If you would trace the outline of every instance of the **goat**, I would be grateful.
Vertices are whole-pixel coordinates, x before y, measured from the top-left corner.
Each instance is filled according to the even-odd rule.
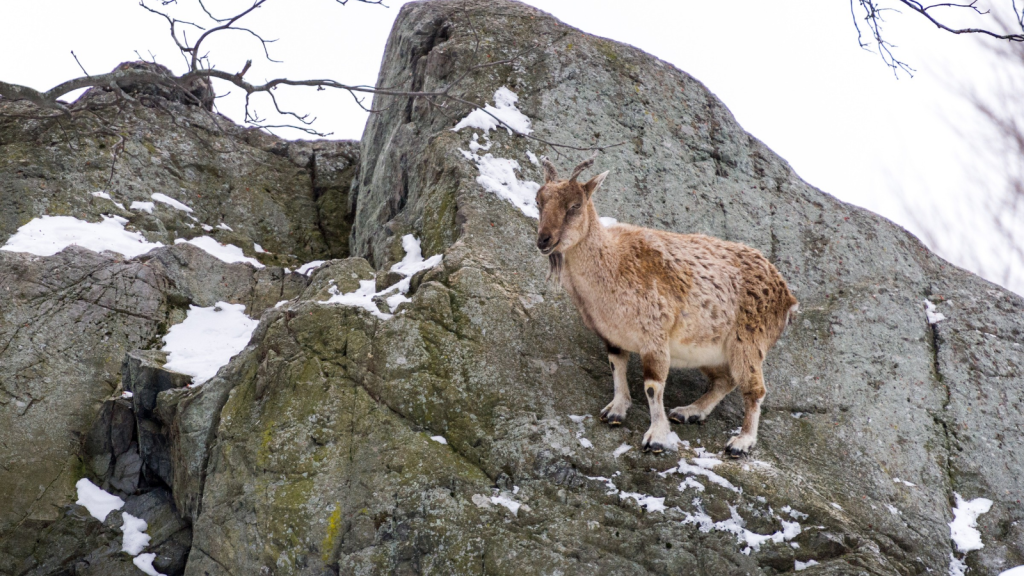
[[[613,426],[623,423],[631,401],[625,374],[630,351],[640,354],[652,423],[643,438],[642,450],[658,453],[675,447],[668,419],[678,423],[701,423],[726,395],[739,386],[744,400],[745,413],[741,431],[727,442],[726,451],[732,458],[747,454],[756,443],[761,404],[766,393],[761,366],[767,353],[781,335],[799,305],[780,273],[759,251],[748,246],[698,234],[680,234],[621,224],[603,227],[591,199],[608,174],[607,170],[580,185],[575,179],[593,164],[593,157],[577,166],[568,180],[559,180],[554,164],[544,159],[545,182],[535,196],[540,212],[536,247],[549,258],[550,274],[566,289],[589,329],[597,333],[606,345],[614,382],[614,398],[600,413],[601,420]],[[710,380],[710,389],[692,404],[673,408],[666,417],[662,396],[670,367],[700,369]]]

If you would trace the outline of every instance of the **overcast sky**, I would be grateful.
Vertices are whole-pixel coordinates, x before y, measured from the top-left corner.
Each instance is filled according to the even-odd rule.
[[[958,91],[967,86],[985,91],[994,82],[990,55],[972,38],[944,34],[913,14],[890,14],[886,32],[899,57],[919,69],[914,78],[894,76],[877,55],[859,48],[848,2],[815,0],[735,0],[712,2],[685,0],[532,0],[528,2],[585,31],[632,44],[679,67],[707,85],[749,131],[790,162],[802,178],[828,193],[886,216],[923,237],[923,226],[931,228],[932,245],[946,258],[1024,293],[1024,270],[1009,278],[997,277],[1002,251],[989,240],[987,221],[972,208],[991,183],[981,182],[967,168],[984,164],[969,141],[977,122]],[[102,73],[123,61],[137,59],[135,49],[183,73],[185,66],[169,38],[166,22],[127,0],[35,0],[0,4],[0,79],[44,89],[82,73],[70,53],[73,49],[89,73]],[[275,1],[258,10],[247,24],[280,41],[270,46],[271,55],[285,63],[275,64],[256,58],[261,48],[242,32],[214,37],[207,48],[219,68],[236,72],[249,57],[255,61],[246,78],[252,81],[278,77],[335,79],[349,83],[374,83],[388,34],[401,2],[389,2],[388,8],[351,2],[343,7],[329,0]],[[335,138],[360,138],[366,116],[347,94],[304,90],[281,91],[281,100],[294,109],[314,113],[317,128]],[[219,111],[239,120],[242,110],[236,95],[218,101]],[[226,14],[250,2],[215,0],[207,3],[215,13]],[[981,262],[972,262],[964,248],[978,248]],[[192,0],[178,0],[185,8]]]

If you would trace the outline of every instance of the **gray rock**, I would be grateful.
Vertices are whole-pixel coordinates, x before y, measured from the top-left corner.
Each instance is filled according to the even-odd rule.
[[[610,398],[611,378],[602,344],[583,325],[564,292],[545,281],[546,261],[534,248],[536,222],[477,183],[478,168],[464,157],[473,130],[449,130],[470,109],[450,102],[443,111],[418,98],[378,97],[364,136],[358,180],[353,185],[352,251],[383,271],[402,257],[400,235],[421,237],[424,255],[445,253],[442,265],[423,275],[403,312],[384,322],[359,309],[317,304],[327,286],[310,289],[287,308],[268,311],[251,346],[223,386],[230,388],[210,450],[195,541],[185,574],[269,573],[578,574],[616,573],[774,574],[793,570],[796,561],[818,561],[808,574],[912,574],[949,572],[952,493],[993,499],[993,510],[979,519],[985,548],[966,557],[971,570],[987,575],[1024,562],[1018,465],[1024,417],[1012,406],[1024,386],[1021,299],[941,261],[902,228],[804,184],[785,162],[742,129],[721,102],[690,76],[629,46],[583,34],[530,7],[511,2],[439,1],[404,5],[388,43],[378,84],[430,92],[474,65],[509,57],[534,40],[540,47],[515,64],[488,67],[460,84],[459,96],[484,103],[503,85],[515,91],[539,138],[574,145],[626,142],[599,155],[595,169],[612,171],[596,198],[599,213],[630,223],[682,232],[709,233],[758,247],[788,279],[804,310],[767,359],[768,396],[754,457],[714,467],[739,493],[698,476],[706,490],[679,489],[683,474],[655,474],[673,467],[677,458],[642,454],[637,448],[649,419],[641,401],[621,428],[610,430],[591,418],[578,425],[567,416],[595,414]],[[737,398],[728,398],[704,426],[674,428],[689,445],[678,456],[692,458],[698,445],[716,454],[743,416]],[[794,543],[768,541],[749,549],[730,532],[685,521],[704,514],[719,522],[738,516],[753,534],[781,532],[785,505],[803,513]],[[526,152],[556,156],[555,150],[500,130],[490,133],[492,155],[518,160],[522,179],[542,181]],[[671,375],[666,404],[683,405],[701,395],[708,383],[694,371]],[[665,512],[645,511],[634,499],[610,492],[599,477],[612,478],[617,490],[664,498]],[[929,325],[922,300],[937,296],[947,321]],[[521,507],[516,515],[489,499],[511,486]],[[565,172],[586,155],[562,150],[557,161]],[[634,361],[629,380],[636,387],[642,378]],[[634,448],[616,458],[611,453],[623,442]]]

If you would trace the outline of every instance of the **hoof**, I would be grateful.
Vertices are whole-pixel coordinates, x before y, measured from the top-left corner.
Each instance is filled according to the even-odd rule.
[[[610,408],[607,407],[601,411],[599,417],[601,421],[606,423],[611,426],[618,426],[622,425],[625,419],[625,414],[611,412]]]
[[[738,459],[748,455],[750,451],[730,447],[726,449],[726,453],[730,458],[734,459]]]
[[[668,415],[669,420],[676,423],[683,424],[702,424],[707,419],[699,414],[693,414],[687,415],[685,408],[679,407],[681,408],[676,408],[670,411]]]
[[[725,452],[730,457],[735,459],[749,454],[756,442],[756,437],[752,435],[739,435],[731,438],[727,443]]]
[[[644,443],[642,447],[642,452],[651,452],[654,454],[662,454],[665,450],[665,446],[660,443],[656,442],[651,442],[649,443]]]

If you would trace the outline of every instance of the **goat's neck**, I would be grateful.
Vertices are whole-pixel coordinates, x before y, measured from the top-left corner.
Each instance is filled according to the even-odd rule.
[[[611,248],[609,234],[600,223],[592,203],[588,202],[587,207],[589,214],[590,227],[585,236],[568,250],[564,253],[565,269],[573,286],[584,282],[588,283],[601,282],[609,278],[609,271],[615,269],[614,260],[616,256]]]

